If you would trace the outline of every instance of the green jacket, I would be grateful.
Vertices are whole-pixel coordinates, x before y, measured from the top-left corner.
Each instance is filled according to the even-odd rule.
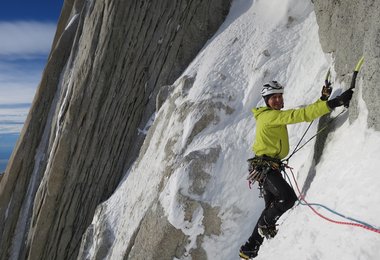
[[[289,152],[289,141],[287,128],[287,124],[292,124],[302,122],[309,122],[321,116],[330,112],[327,102],[319,99],[319,100],[312,104],[302,108],[286,110],[274,110],[268,107],[253,108],[252,111],[256,120],[256,135],[253,147],[254,152],[258,156],[266,155],[273,158],[282,159],[286,157]]]

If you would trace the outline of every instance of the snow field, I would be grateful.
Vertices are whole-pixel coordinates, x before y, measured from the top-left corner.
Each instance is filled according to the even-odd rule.
[[[180,191],[192,199],[206,203],[218,209],[221,222],[221,235],[204,236],[202,245],[209,259],[237,259],[239,247],[248,239],[263,208],[263,200],[259,199],[256,185],[250,190],[247,184],[247,159],[253,156],[251,147],[255,132],[255,122],[251,112],[251,108],[264,105],[260,93],[262,83],[275,79],[285,85],[285,109],[312,103],[319,98],[325,75],[332,62],[330,57],[322,52],[318,38],[318,28],[311,1],[293,0],[235,0],[225,22],[192,63],[183,75],[196,78],[192,87],[174,101],[177,110],[190,102],[193,106],[183,120],[169,109],[170,105],[166,102],[156,114],[156,121],[148,132],[152,139],[138,161],[129,171],[128,175],[115,193],[104,205],[104,209],[97,218],[104,219],[111,225],[115,238],[109,259],[121,259],[127,242],[154,199],[159,197],[167,218],[173,226],[182,230],[189,238],[188,253],[197,246],[194,240],[206,230],[203,224],[203,209],[193,211],[192,222],[185,220],[183,207],[175,197]],[[321,162],[315,166],[316,175],[305,198],[310,202],[321,203],[339,212],[375,225],[380,225],[378,218],[379,214],[380,191],[377,187],[380,182],[379,168],[380,134],[366,127],[366,105],[360,100],[360,118],[350,123],[345,115],[336,120],[336,130],[329,134]],[[306,206],[296,206],[279,219],[279,233],[274,239],[264,242],[257,259],[311,259],[315,260],[336,259],[378,259],[380,255],[380,235],[363,229],[332,224],[318,217]],[[189,176],[181,159],[193,152],[216,148],[220,148],[219,156],[215,163],[206,169],[210,177],[203,194],[199,195],[189,193]],[[202,115],[196,107],[203,102],[218,102],[232,109],[232,114],[220,109],[217,113],[218,121],[212,123],[189,141],[194,125]],[[301,190],[313,163],[313,142],[311,142],[291,158],[291,163]],[[309,124],[302,123],[288,127],[292,150]],[[160,195],[158,187],[164,175],[164,167],[177,165],[170,176],[165,177],[164,188]],[[173,158],[167,159],[164,155],[167,143],[171,143]],[[316,132],[318,122],[314,122],[305,140]],[[181,78],[174,84],[176,88],[172,97],[180,93]],[[337,82],[333,85],[335,93],[346,87]],[[337,218],[326,211],[319,210],[331,218]],[[180,259],[191,259],[189,254]]]

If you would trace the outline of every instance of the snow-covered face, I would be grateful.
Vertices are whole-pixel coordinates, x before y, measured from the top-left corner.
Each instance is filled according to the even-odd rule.
[[[268,100],[268,104],[271,108],[276,110],[280,110],[284,107],[283,94],[272,94]]]

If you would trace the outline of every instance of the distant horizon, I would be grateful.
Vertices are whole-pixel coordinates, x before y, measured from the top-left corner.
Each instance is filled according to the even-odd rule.
[[[0,109],[15,108],[22,108],[29,107],[31,106],[31,102],[29,103],[12,103],[6,104],[8,103],[0,104]]]
[[[41,79],[43,71],[48,57],[63,3],[63,0],[53,1],[43,0],[36,2],[32,2],[25,0],[4,2],[0,12],[0,35],[7,35],[0,42],[0,173],[4,171],[10,156],[13,150],[30,108],[37,88]]]
[[[4,172],[6,168],[9,159],[11,155],[14,148],[14,146],[19,137],[20,133],[7,133],[5,134],[0,134],[0,174]]]

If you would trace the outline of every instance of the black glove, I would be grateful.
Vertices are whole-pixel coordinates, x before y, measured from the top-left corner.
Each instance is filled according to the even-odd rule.
[[[353,90],[352,89],[348,89],[339,96],[331,100],[327,101],[328,106],[332,109],[343,105],[347,107],[349,106],[349,103],[351,99],[353,94]]]
[[[331,84],[330,82],[326,82],[328,83],[324,85],[321,92],[321,97],[320,99],[324,101],[328,100],[329,96],[330,97],[332,90]]]

